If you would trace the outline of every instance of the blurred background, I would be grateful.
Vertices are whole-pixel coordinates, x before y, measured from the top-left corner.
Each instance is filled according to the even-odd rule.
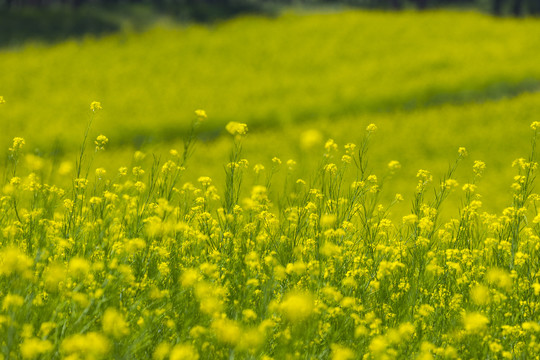
[[[273,156],[298,162],[294,170],[283,167],[284,176],[309,178],[320,161],[326,139],[333,138],[339,146],[360,141],[368,124],[375,123],[380,127],[372,142],[370,169],[382,177],[390,160],[401,162],[402,171],[391,180],[385,196],[391,200],[397,191],[409,199],[415,188],[417,169],[427,169],[441,176],[457,156],[457,147],[466,146],[470,154],[458,172],[460,184],[471,180],[473,160],[486,161],[487,169],[481,186],[486,211],[499,211],[511,202],[512,160],[529,155],[530,135],[529,123],[540,120],[540,0],[479,0],[469,1],[415,0],[346,0],[342,1],[290,0],[204,0],[108,1],[0,0],[0,94],[7,101],[0,107],[1,147],[6,153],[14,136],[23,136],[33,157],[52,158],[54,164],[74,159],[89,121],[93,120],[90,137],[105,133],[110,141],[106,156],[95,163],[113,173],[117,167],[131,163],[135,150],[165,158],[171,148],[180,150],[197,108],[207,110],[208,120],[201,129],[200,141],[185,179],[194,181],[203,174],[221,182],[231,140],[223,130],[227,121],[247,122],[250,132],[244,143],[245,156],[252,166],[261,162],[270,173]],[[94,116],[88,108],[91,101],[100,101],[104,109]],[[459,204],[461,194],[457,191],[454,201]]]
[[[0,21],[1,45],[19,43],[29,38],[39,38],[47,40],[57,40],[69,36],[89,33],[100,34],[119,30],[127,26],[139,29],[143,28],[154,21],[156,17],[165,15],[179,21],[210,22],[248,13],[274,16],[287,7],[294,7],[306,9],[315,9],[319,8],[333,9],[347,7],[367,9],[392,10],[414,9],[423,10],[439,8],[473,9],[499,16],[521,16],[536,15],[540,13],[540,0],[156,0],[152,1],[146,0],[0,0]]]

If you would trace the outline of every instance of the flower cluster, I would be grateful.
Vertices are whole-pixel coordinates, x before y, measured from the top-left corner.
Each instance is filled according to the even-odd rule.
[[[517,173],[509,206],[498,215],[483,212],[476,182],[486,165],[478,160],[473,166],[474,178],[460,188],[453,167],[436,185],[430,172],[420,169],[411,213],[396,221],[389,216],[389,208],[404,198],[398,194],[389,206],[379,202],[388,175],[395,176],[401,165],[396,161],[388,162],[387,174],[370,174],[364,167],[366,143],[342,147],[334,141],[327,141],[322,161],[314,179],[288,181],[277,197],[273,183],[260,176],[265,166],[255,164],[251,186],[244,188],[249,162],[241,157],[240,139],[235,137],[224,188],[208,176],[195,176],[197,183],[183,182],[182,156],[173,150],[165,163],[146,168],[144,153],[138,152],[131,167],[121,167],[116,174],[97,167],[95,180],[80,175],[66,188],[47,183],[35,166],[17,167],[5,182],[0,199],[0,356],[28,359],[107,359],[112,358],[149,359],[256,359],[319,358],[339,359],[444,358],[534,358],[540,351],[538,312],[540,308],[540,215],[537,211],[540,196],[531,192],[536,170],[535,154],[515,162]],[[438,215],[449,191],[463,191],[462,206],[453,218],[445,219]],[[246,135],[247,126],[231,122],[226,129],[235,136]],[[281,167],[287,180],[292,176],[296,162],[289,160]],[[306,149],[319,143],[318,134],[306,134]],[[11,152],[21,152],[24,140],[16,137]],[[276,158],[268,164],[279,174],[281,160]],[[102,149],[108,139],[100,135],[95,144]],[[371,136],[377,127],[370,124],[365,132]],[[459,149],[457,163],[467,152]]]

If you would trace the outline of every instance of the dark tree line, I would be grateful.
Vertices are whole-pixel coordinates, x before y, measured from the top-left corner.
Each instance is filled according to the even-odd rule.
[[[0,0],[0,8],[41,7],[64,6],[75,8],[87,5],[108,7],[125,4],[145,4],[154,7],[159,11],[170,11],[175,12],[187,9],[210,10],[217,8],[226,11],[236,12],[243,10],[257,10],[269,5],[294,4],[341,4],[369,8],[379,8],[398,9],[414,7],[421,9],[445,6],[463,6],[476,7],[487,10],[496,15],[504,15],[509,14],[517,16],[525,14],[540,14],[540,0]]]

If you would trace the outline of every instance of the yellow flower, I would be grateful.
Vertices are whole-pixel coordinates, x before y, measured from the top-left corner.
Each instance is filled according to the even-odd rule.
[[[350,164],[352,161],[352,157],[348,155],[343,155],[341,160],[343,163]]]
[[[202,122],[207,119],[207,115],[205,110],[197,109],[199,110],[195,110],[195,115],[196,115],[199,122]]]
[[[164,360],[169,354],[171,349],[169,344],[167,343],[160,343],[156,348],[153,354],[153,359],[156,360]]]
[[[169,358],[171,360],[197,360],[199,359],[199,355],[197,351],[192,344],[179,344],[175,346],[174,347],[170,353]]]
[[[257,319],[257,314],[251,309],[244,309],[242,312],[243,319],[246,321],[249,321]]]
[[[540,332],[540,326],[537,322],[533,321],[528,321],[530,322],[525,322],[522,324],[522,328],[526,331],[536,332]]]
[[[338,150],[338,146],[333,139],[328,139],[326,143],[325,144],[325,149],[329,152],[333,151],[337,151]]]
[[[540,285],[537,281],[536,283],[533,283],[532,286],[535,295],[538,296],[540,295]]]
[[[134,156],[134,160],[137,162],[143,161],[145,159],[146,155],[146,154],[141,151],[137,150],[139,151],[135,151]]]
[[[43,273],[44,284],[47,290],[51,292],[57,291],[61,287],[61,283],[65,281],[66,277],[66,269],[64,265],[52,263],[47,268]]]
[[[494,353],[498,353],[502,351],[503,349],[502,345],[500,343],[496,342],[491,342],[489,345],[489,347],[490,351]]]
[[[478,160],[474,162],[473,169],[475,175],[480,176],[482,175],[484,171],[486,166],[484,162],[482,161],[478,161]]]
[[[297,322],[301,321],[310,317],[313,312],[314,308],[314,301],[313,297],[310,293],[304,292],[298,292],[294,291],[285,295],[285,296],[279,307],[280,310],[286,318],[287,318],[292,322]]]
[[[197,270],[193,269],[186,269],[182,275],[181,278],[181,283],[183,287],[190,287],[196,284],[197,281],[199,276],[199,272]]]
[[[253,168],[254,172],[257,174],[258,174],[265,169],[263,165],[261,164],[256,164]]]
[[[34,359],[41,355],[50,351],[53,349],[53,345],[49,341],[36,338],[26,338],[20,347],[21,354],[24,359]]]
[[[414,214],[410,214],[410,215],[403,216],[402,220],[404,225],[415,225],[418,220],[418,216]]]
[[[378,128],[375,124],[371,123],[373,124],[369,124],[366,128],[366,130],[370,133],[376,132],[378,129]]]
[[[232,121],[233,122],[229,122],[226,126],[226,129],[231,135],[236,136],[242,136],[247,134],[248,128],[246,124]]]
[[[244,330],[241,336],[241,338],[237,346],[238,349],[241,350],[253,351],[261,347],[265,340],[264,330],[264,326],[260,326],[257,328],[253,328]]]
[[[293,170],[296,165],[296,162],[294,160],[290,159],[286,161],[286,163],[289,169],[289,170]]]
[[[503,269],[497,268],[492,268],[487,272],[486,277],[487,281],[491,284],[493,284],[503,289],[510,290],[512,286],[512,279],[509,273]]]
[[[25,143],[25,142],[24,138],[20,137],[15,137],[13,140],[13,145],[8,150],[13,153],[14,153],[20,150]]]
[[[64,339],[61,345],[61,351],[67,355],[75,355],[71,358],[95,359],[104,358],[111,348],[109,340],[104,336],[96,332],[90,332],[86,334],[76,334]]]
[[[350,349],[346,347],[336,344],[332,344],[331,346],[332,352],[331,359],[334,360],[350,360],[355,358],[355,353]]]
[[[239,325],[234,321],[226,318],[224,319],[218,319],[213,322],[211,326],[215,333],[217,338],[219,342],[235,345],[239,342],[241,335],[241,329]]]
[[[454,179],[449,179],[445,180],[444,184],[441,184],[441,187],[448,189],[452,189],[457,187],[460,184]]]
[[[101,103],[96,101],[93,101],[90,105],[90,109],[95,112],[97,110],[101,110],[102,108]]]
[[[202,176],[198,178],[198,182],[199,182],[204,186],[209,186],[211,184],[212,180],[210,177],[204,176]]]
[[[485,316],[476,312],[472,313],[464,313],[463,318],[463,322],[465,329],[468,333],[475,333],[482,332],[487,326],[490,320]]]
[[[424,183],[431,182],[433,178],[430,172],[426,170],[421,169],[419,170],[418,171],[416,177],[420,179],[420,181]]]
[[[470,296],[474,303],[478,305],[485,305],[489,304],[490,300],[490,295],[489,288],[483,285],[479,284],[475,286],[470,290]]]
[[[100,179],[106,174],[106,170],[103,168],[97,168],[95,171],[95,175]]]
[[[11,308],[16,308],[20,307],[24,304],[24,300],[21,296],[14,294],[10,294],[10,293],[5,296],[5,297],[3,301],[2,308],[4,310],[8,310]]]
[[[467,157],[468,155],[468,153],[465,147],[459,147],[458,152],[458,154],[462,157]]]
[[[72,275],[76,277],[84,277],[90,270],[90,264],[86,259],[78,257],[75,257],[70,260],[69,265],[69,271],[70,275]]]
[[[13,274],[20,274],[26,277],[31,276],[31,272],[30,268],[34,262],[28,256],[15,247],[8,247],[1,250],[0,253],[0,276],[4,275],[9,276]]]
[[[42,336],[48,336],[51,332],[51,331],[55,329],[57,325],[55,322],[45,322],[40,325],[39,335]]]
[[[100,150],[104,150],[105,145],[107,144],[109,140],[108,139],[107,137],[103,135],[100,135],[96,138],[95,143],[96,147],[96,151]]]
[[[378,335],[372,339],[370,344],[369,347],[370,352],[376,357],[374,358],[387,358],[383,355],[385,355],[388,344],[388,343],[384,336],[380,335]]]
[[[6,102],[3,96],[0,96],[0,104],[4,104]]]
[[[108,308],[105,312],[103,316],[102,323],[103,330],[106,334],[110,335],[115,338],[120,338],[129,334],[129,325],[125,320],[123,314],[119,312],[113,308]]]
[[[401,168],[401,164],[397,161],[393,160],[388,163],[388,169],[392,172],[394,172],[400,169]]]
[[[325,214],[321,216],[320,223],[322,227],[329,227],[333,226],[336,222],[337,220],[337,216],[334,214]]]

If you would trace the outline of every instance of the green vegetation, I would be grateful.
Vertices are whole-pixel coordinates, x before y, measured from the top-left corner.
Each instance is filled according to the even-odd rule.
[[[4,358],[37,359],[224,359],[228,358],[255,359],[310,358],[335,360],[405,358],[530,358],[540,350],[536,335],[540,330],[536,315],[540,293],[538,252],[540,248],[540,195],[532,192],[538,166],[536,146],[540,122],[533,122],[530,156],[517,160],[509,205],[500,216],[480,211],[482,204],[477,185],[485,170],[484,162],[474,161],[469,182],[461,187],[455,179],[456,171],[469,152],[460,146],[447,173],[437,182],[429,171],[418,170],[411,211],[396,222],[388,218],[389,211],[404,198],[399,193],[387,204],[381,203],[381,193],[387,190],[387,181],[402,167],[398,161],[390,161],[382,177],[368,171],[369,146],[377,126],[369,123],[358,144],[348,143],[342,151],[334,141],[326,141],[319,166],[308,181],[294,177],[295,162],[274,158],[270,169],[255,164],[252,170],[242,151],[247,125],[236,122],[227,123],[229,160],[225,165],[225,185],[218,189],[210,177],[200,176],[194,184],[183,182],[186,162],[192,153],[200,125],[207,120],[206,112],[198,110],[182,152],[172,151],[164,160],[155,159],[150,167],[141,166],[144,154],[137,152],[131,165],[112,173],[99,166],[110,140],[101,134],[92,143],[86,134],[74,170],[65,162],[57,167],[25,151],[25,139],[15,138],[9,150],[1,206],[0,287],[0,353]],[[444,223],[440,215],[446,198],[459,187],[464,191],[457,216]],[[306,148],[317,145],[317,132],[302,135],[301,144]],[[63,188],[47,181],[68,176],[72,185]],[[91,103],[92,119],[101,109],[101,103]],[[91,161],[97,162],[95,171],[89,173]],[[240,189],[250,183],[247,197]],[[269,192],[274,190],[276,202],[270,201]]]
[[[540,290],[540,217],[536,184],[540,105],[538,56],[540,20],[495,19],[472,12],[349,12],[324,14],[288,13],[276,19],[245,17],[207,27],[164,24],[142,33],[126,33],[49,45],[35,43],[0,51],[0,95],[1,146],[6,150],[0,189],[0,359],[272,359],[505,358],[532,358],[540,352],[538,313]]]
[[[194,177],[201,172],[220,180],[223,149],[219,137],[225,124],[230,121],[246,122],[253,131],[245,149],[262,163],[276,156],[294,159],[310,168],[310,157],[298,145],[301,133],[312,128],[322,131],[324,139],[332,138],[341,145],[354,141],[369,122],[378,122],[384,135],[373,143],[377,150],[372,164],[377,171],[391,158],[403,162],[403,175],[394,185],[407,196],[407,189],[419,167],[442,172],[449,162],[454,146],[467,146],[473,157],[487,162],[488,191],[507,194],[511,175],[507,166],[520,153],[525,124],[538,119],[538,96],[531,92],[539,87],[540,70],[535,49],[540,48],[540,39],[529,35],[540,31],[540,22],[536,20],[496,19],[470,12],[383,13],[351,11],[331,14],[287,14],[277,19],[246,17],[208,27],[192,26],[181,28],[163,25],[141,34],[124,33],[100,39],[88,38],[80,42],[72,41],[52,46],[33,44],[20,49],[4,50],[0,56],[1,80],[7,103],[0,116],[5,135],[0,144],[6,150],[12,137],[23,136],[38,155],[57,154],[68,156],[77,148],[88,119],[85,113],[89,100],[100,100],[106,110],[95,121],[92,131],[106,134],[111,140],[112,150],[125,154],[113,164],[118,165],[140,146],[161,154],[178,145],[189,127],[189,114],[198,107],[207,110],[210,120],[202,128],[203,150],[193,171]],[[492,211],[503,205],[494,198],[486,204]]]

